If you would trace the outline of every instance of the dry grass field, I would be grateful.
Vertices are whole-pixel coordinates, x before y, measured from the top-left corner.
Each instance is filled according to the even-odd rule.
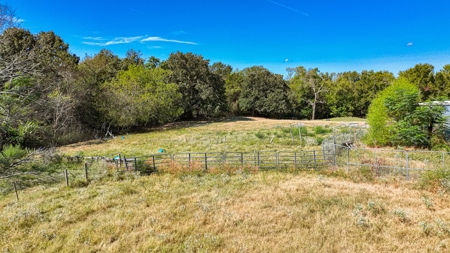
[[[369,168],[346,172],[346,168],[325,168],[309,171],[301,171],[292,169],[259,171],[254,168],[241,169],[224,167],[210,170],[207,174],[201,170],[189,171],[182,167],[171,166],[168,170],[146,176],[93,164],[91,170],[106,171],[101,177],[92,177],[89,184],[73,182],[69,188],[62,183],[32,187],[19,192],[19,202],[14,193],[0,196],[0,250],[4,252],[450,252],[450,172],[442,170],[429,175],[426,181],[408,181],[394,177],[376,177]],[[324,134],[314,129],[317,125],[334,130],[330,134],[340,131],[336,126],[349,121],[364,124],[362,120],[349,119],[324,121],[269,120],[253,118],[234,118],[215,122],[187,122],[168,125],[148,133],[124,135],[105,142],[93,141],[61,147],[59,151],[66,154],[105,155],[123,152],[137,155],[163,148],[168,152],[193,151],[213,151],[257,149],[305,149],[304,143],[291,141],[291,129],[299,123],[304,123],[311,138],[326,138]]]
[[[344,178],[327,176],[326,173],[273,171],[248,173],[237,171],[231,173],[196,174],[184,173],[173,174],[167,173],[141,177],[130,174],[120,176],[112,174],[108,179],[91,183],[87,188],[67,188],[62,185],[32,188],[20,193],[20,202],[11,194],[0,199],[0,249],[4,252],[448,252],[450,248],[450,200],[447,194],[435,193],[418,189],[415,183],[403,181],[356,182],[350,174]]]
[[[319,126],[330,129],[349,122],[355,122],[363,125],[365,120],[356,118],[337,118],[329,121],[321,120],[312,121],[306,120],[280,120],[250,117],[232,117],[216,121],[193,121],[172,123],[156,129],[151,129],[148,133],[120,135],[113,139],[105,141],[95,140],[69,145],[59,148],[60,152],[72,155],[76,154],[110,156],[119,153],[125,153],[132,156],[139,155],[147,155],[157,153],[159,149],[164,149],[166,153],[185,152],[215,152],[234,151],[245,152],[257,150],[294,150],[307,149],[305,139],[313,142],[328,135],[314,134],[315,126]],[[308,135],[303,134],[301,142],[299,134],[290,131],[296,131],[300,123],[307,128]]]

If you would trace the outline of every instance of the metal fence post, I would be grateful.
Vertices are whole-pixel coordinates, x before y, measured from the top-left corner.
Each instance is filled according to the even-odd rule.
[[[316,161],[316,152],[314,149],[313,154],[314,166],[315,170],[317,166]]]
[[[347,148],[347,173],[349,173],[349,155],[350,151],[349,153],[350,149],[348,148]]]
[[[275,153],[276,157],[275,156],[276,160],[276,167],[278,170],[279,166],[279,153],[277,152]]]
[[[294,167],[297,167],[297,156],[296,153],[298,152],[294,152]]]
[[[409,180],[409,155],[408,151],[404,151],[406,152],[406,165],[405,163],[406,169],[405,167],[406,171],[406,180]]]
[[[257,167],[259,171],[260,168],[260,153],[258,150],[257,157]]]
[[[207,154],[205,151],[204,156],[205,170],[206,172],[208,170],[207,159]]]
[[[336,139],[337,138],[333,137],[333,142],[334,150],[333,148],[334,154],[333,153],[334,157],[334,167],[336,167],[336,155],[337,157],[336,150]]]
[[[191,161],[191,155],[192,154],[188,153],[188,166],[190,169]]]

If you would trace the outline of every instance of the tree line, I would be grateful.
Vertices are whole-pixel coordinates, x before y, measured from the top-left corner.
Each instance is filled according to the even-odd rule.
[[[59,145],[102,136],[110,129],[121,130],[131,130],[152,127],[181,119],[185,120],[208,117],[219,117],[227,115],[256,116],[276,118],[319,119],[334,117],[365,117],[371,102],[379,93],[398,78],[388,71],[351,71],[339,73],[321,72],[318,68],[308,69],[302,66],[287,69],[287,77],[273,73],[260,65],[239,70],[220,62],[212,63],[199,54],[174,52],[164,61],[152,56],[146,60],[139,51],[129,50],[123,59],[104,48],[93,56],[87,56],[81,60],[79,56],[70,53],[68,44],[52,31],[33,34],[24,28],[6,27],[0,36],[0,148],[7,144],[19,144],[25,147]],[[440,97],[450,97],[450,64],[436,73],[431,64],[417,64],[416,66],[399,73],[399,78],[404,78],[418,88],[422,100],[431,100]]]

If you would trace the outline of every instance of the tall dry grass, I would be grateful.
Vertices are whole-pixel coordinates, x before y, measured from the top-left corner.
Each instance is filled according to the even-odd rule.
[[[450,246],[450,202],[448,195],[420,190],[411,182],[376,180],[367,184],[311,172],[298,172],[294,173],[275,171],[254,173],[236,170],[229,173],[165,173],[142,177],[121,177],[114,180],[94,183],[85,188],[38,187],[20,193],[21,200],[18,204],[13,194],[0,198],[0,249],[7,252],[238,252],[447,252]]]

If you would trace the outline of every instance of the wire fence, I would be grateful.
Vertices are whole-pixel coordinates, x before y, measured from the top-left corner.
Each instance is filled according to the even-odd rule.
[[[375,175],[381,177],[388,176],[397,176],[409,180],[418,180],[423,172],[440,169],[450,169],[450,152],[434,151],[428,151],[381,149],[371,149],[367,148],[361,149],[356,149],[340,146],[336,146],[336,166],[344,168],[349,172],[352,170],[365,168],[366,169],[370,169]]]
[[[18,191],[34,185],[45,184],[52,184],[65,182],[66,186],[84,186],[93,181],[100,180],[106,177],[127,174],[127,172],[136,172],[143,175],[161,171],[169,171],[174,168],[190,171],[195,170],[206,172],[226,168],[251,168],[257,170],[298,169],[341,168],[349,172],[362,169],[370,170],[377,177],[392,176],[398,177],[408,180],[418,180],[422,173],[430,170],[443,169],[450,169],[450,152],[385,149],[356,148],[355,144],[359,143],[365,132],[365,128],[357,127],[347,127],[339,133],[322,141],[322,150],[282,151],[225,152],[183,152],[171,154],[161,153],[144,156],[136,156],[119,154],[108,157],[66,157],[68,164],[74,165],[66,169],[54,171],[44,171],[36,175],[25,175],[26,180],[21,180],[17,178],[0,179],[0,193],[3,194],[15,191],[19,200]]]

